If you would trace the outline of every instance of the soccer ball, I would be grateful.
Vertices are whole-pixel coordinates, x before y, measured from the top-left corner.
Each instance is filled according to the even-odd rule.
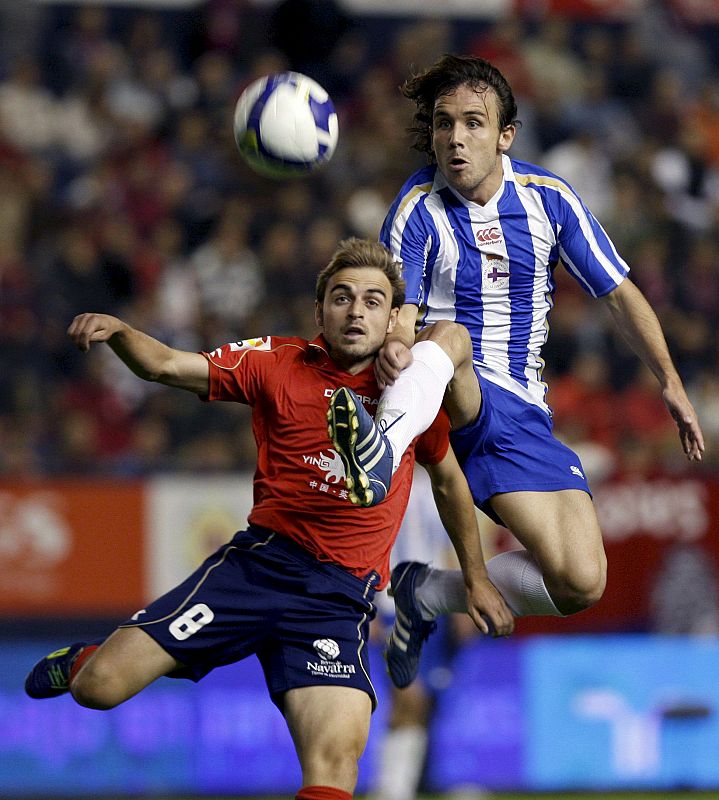
[[[248,164],[257,172],[270,178],[284,178],[305,175],[330,159],[338,142],[338,122],[333,103],[327,92],[314,80],[298,72],[285,72],[259,78],[248,86],[237,101],[234,117],[234,136],[239,151]]]

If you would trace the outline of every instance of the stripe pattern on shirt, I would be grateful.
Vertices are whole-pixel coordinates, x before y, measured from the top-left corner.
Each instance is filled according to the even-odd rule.
[[[423,325],[445,318],[465,324],[472,338],[475,361],[483,375],[524,399],[548,410],[545,402],[546,386],[543,382],[541,350],[548,336],[548,316],[552,307],[555,288],[553,272],[560,260],[585,291],[595,297],[603,296],[619,285],[630,270],[597,220],[567,183],[540,167],[503,156],[504,181],[493,198],[484,205],[472,204],[453,191],[433,165],[420,171],[406,182],[390,209],[380,237],[402,264],[407,287],[406,301],[420,306]]]

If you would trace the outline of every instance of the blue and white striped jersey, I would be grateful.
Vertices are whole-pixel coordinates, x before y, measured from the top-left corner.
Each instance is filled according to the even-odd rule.
[[[597,298],[610,292],[624,280],[629,269],[596,219],[566,182],[543,168],[503,156],[504,182],[492,199],[484,206],[466,200],[452,190],[434,164],[418,171],[404,184],[385,219],[380,238],[402,264],[407,287],[406,302],[419,306],[422,326],[444,318],[464,324],[472,337],[475,363],[486,378],[545,410],[546,385],[542,381],[541,349],[548,335],[547,319],[555,291],[554,270],[560,260],[585,290]]]

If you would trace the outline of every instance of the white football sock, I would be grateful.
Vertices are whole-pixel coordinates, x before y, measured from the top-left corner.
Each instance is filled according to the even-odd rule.
[[[424,727],[417,725],[388,730],[382,743],[379,768],[379,781],[376,794],[377,800],[415,800],[417,791],[421,776],[427,747],[427,733]]]
[[[422,581],[415,584],[415,598],[420,609],[422,617],[425,621],[429,621],[438,616],[451,613],[467,613],[466,591],[463,576],[460,570],[436,569],[430,568]]]
[[[441,405],[446,388],[454,373],[453,361],[435,341],[420,341],[411,348],[413,362],[403,371],[393,385],[384,389],[376,414],[375,420],[385,433],[393,448],[393,470],[397,469],[405,451],[413,439],[425,431],[435,419]]]
[[[532,555],[526,550],[517,550],[499,554],[490,559],[487,563],[489,578],[502,595],[506,603],[517,617],[535,615],[564,616],[556,607],[545,585],[540,568]]]
[[[517,550],[497,555],[487,562],[487,570],[490,579],[516,617],[533,615],[564,616],[557,608],[547,590],[539,566],[527,550]],[[415,594],[423,619],[429,621],[439,615],[455,612],[467,613],[465,584],[461,571],[430,569],[422,582],[417,586]]]

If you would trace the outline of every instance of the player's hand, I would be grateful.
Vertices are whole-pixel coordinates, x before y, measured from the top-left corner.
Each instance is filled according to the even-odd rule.
[[[390,340],[380,349],[374,366],[376,379],[380,389],[393,385],[402,370],[411,364],[413,359],[410,348],[398,340]]]
[[[497,589],[488,578],[483,578],[473,584],[472,588],[467,588],[467,599],[468,613],[479,630],[486,635],[490,634],[495,637],[510,635],[514,629],[514,616]]]
[[[124,324],[121,320],[111,315],[96,313],[83,313],[75,317],[68,328],[67,333],[77,348],[84,352],[88,352],[92,342],[107,342],[111,336],[120,331]]]
[[[697,415],[682,386],[669,386],[663,390],[662,394],[665,404],[678,427],[680,440],[685,454],[690,461],[701,461],[705,448],[703,433],[698,421]]]

